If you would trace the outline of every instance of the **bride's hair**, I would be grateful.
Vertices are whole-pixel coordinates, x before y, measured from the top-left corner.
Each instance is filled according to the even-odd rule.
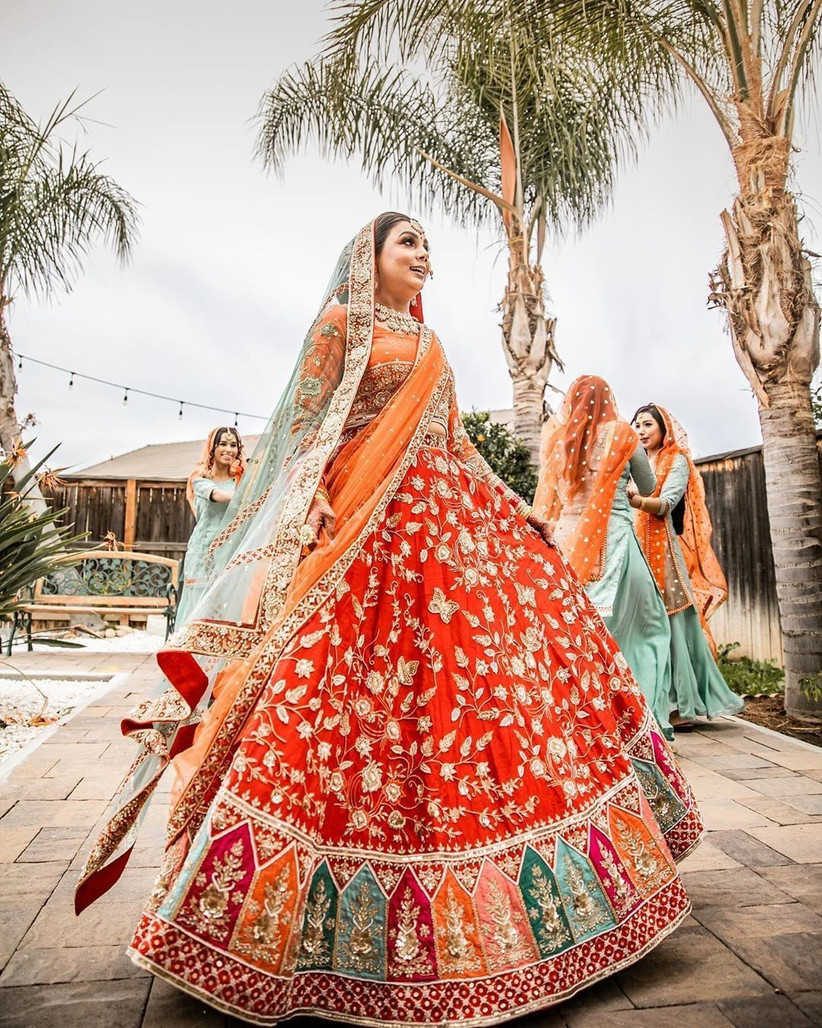
[[[406,214],[395,212],[384,212],[375,219],[375,253],[378,258],[380,255],[386,240],[392,228],[399,223],[405,221],[411,222],[411,218]]]

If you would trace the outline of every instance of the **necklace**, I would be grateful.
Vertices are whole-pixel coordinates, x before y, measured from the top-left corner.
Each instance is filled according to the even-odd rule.
[[[375,319],[394,332],[418,335],[421,324],[411,315],[385,306],[379,303],[375,303]]]

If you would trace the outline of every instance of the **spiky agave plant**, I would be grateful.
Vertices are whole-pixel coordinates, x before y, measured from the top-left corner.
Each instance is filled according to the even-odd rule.
[[[27,501],[28,494],[39,482],[53,450],[15,482],[15,472],[28,447],[22,447],[6,454],[0,462],[0,622],[8,622],[25,601],[23,597],[24,591],[57,567],[72,563],[74,557],[68,547],[85,538],[87,534],[72,534],[72,526],[64,526],[59,523],[66,510],[34,510]]]

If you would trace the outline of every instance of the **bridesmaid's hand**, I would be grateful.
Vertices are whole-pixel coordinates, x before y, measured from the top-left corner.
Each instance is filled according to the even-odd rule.
[[[320,532],[323,528],[330,539],[334,539],[336,518],[334,510],[323,496],[317,494],[313,501],[306,519],[306,525],[314,532],[316,542],[319,538]]]
[[[550,524],[547,520],[538,514],[532,511],[528,516],[526,520],[531,526],[537,530],[547,545],[553,547],[555,546],[555,542]]]

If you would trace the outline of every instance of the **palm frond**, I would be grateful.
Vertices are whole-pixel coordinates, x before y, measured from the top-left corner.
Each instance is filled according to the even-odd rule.
[[[136,237],[139,219],[137,202],[95,163],[87,153],[64,149],[57,134],[67,122],[80,120],[88,101],[76,101],[73,93],[55,108],[40,128],[8,90],[0,82],[0,281],[7,294],[17,289],[47,297],[55,286],[70,288],[88,250],[98,240],[111,246],[122,262],[128,259]]]

